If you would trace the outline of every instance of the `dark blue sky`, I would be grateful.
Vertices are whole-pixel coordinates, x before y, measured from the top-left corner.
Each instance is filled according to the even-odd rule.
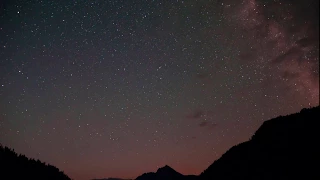
[[[247,140],[263,121],[276,116],[294,112],[304,107],[319,105],[319,1],[304,1],[223,0],[149,1],[50,1],[26,1],[6,0],[0,2],[0,143],[13,148],[19,153],[48,162],[63,170],[72,178],[81,179],[112,177],[134,178],[147,171],[153,171],[166,164],[185,174],[198,174],[229,148],[237,143]]]

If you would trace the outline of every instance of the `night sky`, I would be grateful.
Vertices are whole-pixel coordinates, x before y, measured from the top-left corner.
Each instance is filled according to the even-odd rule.
[[[143,1],[123,0],[96,1],[83,0],[1,0],[0,5],[0,143],[14,149],[18,153],[52,164],[67,173],[69,177],[79,180],[108,177],[135,178],[145,172],[154,171],[167,164],[183,174],[199,174],[232,146],[249,139],[264,120],[298,111],[302,108],[319,105],[319,0],[175,0],[169,1],[147,0]]]

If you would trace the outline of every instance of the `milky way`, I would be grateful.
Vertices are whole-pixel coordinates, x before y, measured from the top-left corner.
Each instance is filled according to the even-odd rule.
[[[319,105],[319,1],[275,0],[240,0],[132,1],[12,1],[6,0],[0,2],[0,143],[13,148],[18,152],[54,165],[65,172],[72,178],[82,180],[86,179],[110,177],[133,178],[167,164],[183,174],[198,174],[206,168],[232,146],[249,139],[254,132],[264,121],[277,116],[296,112],[305,107]]]
[[[268,69],[273,79],[274,83],[285,83],[289,89],[288,93],[297,94],[303,100],[310,101],[310,105],[315,105],[319,104],[319,24],[317,20],[318,12],[315,7],[319,7],[319,2],[315,1],[301,5],[298,1],[277,1],[267,2],[269,1],[244,0],[232,5],[226,4],[225,11],[230,23],[236,23],[236,28],[241,28],[235,32],[241,32],[241,36],[244,40],[246,44],[240,44],[235,46],[243,45],[239,51],[241,59],[250,63],[257,63],[261,70]]]

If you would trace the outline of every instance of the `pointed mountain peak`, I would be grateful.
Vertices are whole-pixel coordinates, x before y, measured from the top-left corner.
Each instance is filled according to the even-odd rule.
[[[166,165],[163,167],[161,168],[170,169],[174,169],[170,167],[171,166]]]
[[[185,179],[185,176],[174,170],[174,169],[167,165],[165,165],[157,170],[156,172],[146,173],[136,178],[136,180],[180,180]],[[191,180],[189,177],[187,179]]]
[[[159,168],[158,170],[163,169],[167,170],[172,169],[172,170],[174,169],[167,165],[164,166]]]
[[[181,174],[177,172],[174,170],[174,169],[167,165],[165,165],[165,166],[158,169],[157,172],[158,173],[173,174]]]

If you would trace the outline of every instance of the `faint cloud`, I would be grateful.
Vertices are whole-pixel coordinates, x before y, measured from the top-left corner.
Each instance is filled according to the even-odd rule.
[[[218,124],[211,122],[207,121],[203,121],[199,123],[199,126],[202,127],[209,127],[207,128],[212,129],[216,127],[217,125]]]
[[[197,120],[198,123],[197,126],[205,128],[212,129],[216,127],[217,125],[216,123],[212,122],[212,120],[213,112],[211,111],[195,110],[195,111],[187,115],[187,118]],[[196,137],[192,138],[193,139]]]
[[[194,111],[194,112],[187,115],[187,118],[193,119],[197,119],[202,117],[204,114],[205,113],[201,110],[198,110]]]

